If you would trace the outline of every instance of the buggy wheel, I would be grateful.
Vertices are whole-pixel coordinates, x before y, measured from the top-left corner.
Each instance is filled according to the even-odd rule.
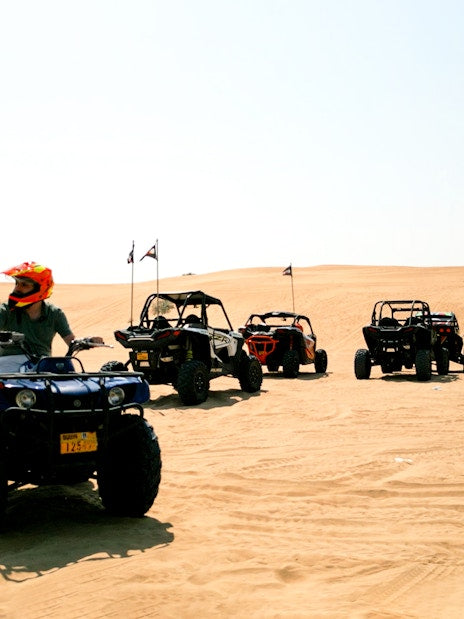
[[[416,359],[415,363],[416,367],[416,376],[419,381],[427,381],[431,379],[431,355],[430,350],[424,349],[419,349],[416,354]]]
[[[282,363],[283,375],[288,378],[296,378],[299,373],[299,356],[297,350],[289,350],[284,353]]]
[[[125,364],[121,362],[116,360],[112,360],[107,362],[101,366],[100,371],[105,372],[112,372],[127,371],[127,368]]]
[[[239,365],[238,376],[241,389],[246,392],[253,393],[260,390],[263,378],[262,366],[258,359],[252,355],[248,356],[243,350],[242,352]]]
[[[142,517],[151,507],[158,493],[161,476],[161,458],[158,440],[152,428],[142,417],[132,414],[120,415],[114,422],[110,423],[108,444],[99,455],[99,462],[97,470],[98,489],[103,506],[110,512],[119,515]]]
[[[354,363],[354,369],[356,378],[360,380],[363,379],[369,379],[371,371],[371,363],[369,351],[365,349],[358,349],[355,354]]]
[[[437,371],[438,375],[447,375],[449,372],[449,354],[448,349],[444,348],[439,348],[435,354]]]
[[[325,373],[327,369],[328,362],[327,355],[326,351],[322,349],[318,349],[315,353],[315,359],[314,363],[315,367],[315,373]]]
[[[208,398],[209,384],[209,378],[207,366],[203,362],[196,360],[191,360],[182,364],[179,371],[176,383],[176,388],[179,394],[181,400],[184,405],[192,405],[204,402]]]

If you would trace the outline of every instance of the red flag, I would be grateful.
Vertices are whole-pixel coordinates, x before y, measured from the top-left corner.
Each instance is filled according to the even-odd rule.
[[[144,259],[142,258],[149,257],[153,258],[157,260],[158,260],[156,244],[153,246],[152,246],[140,260],[140,261]]]
[[[290,265],[283,271],[282,275],[288,275],[292,276],[292,266]]]

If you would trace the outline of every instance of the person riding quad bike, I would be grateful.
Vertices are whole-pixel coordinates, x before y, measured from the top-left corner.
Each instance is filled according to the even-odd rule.
[[[56,334],[59,334],[68,346],[76,339],[63,310],[47,301],[53,291],[54,284],[52,272],[49,268],[35,262],[25,262],[2,272],[15,280],[15,284],[7,303],[0,304],[0,330],[25,334],[21,346],[17,345],[0,349],[0,371],[13,372],[18,370],[22,365],[26,369],[32,367],[41,356],[49,356],[51,352],[52,342]],[[98,343],[103,343],[102,337],[90,337],[91,342]]]

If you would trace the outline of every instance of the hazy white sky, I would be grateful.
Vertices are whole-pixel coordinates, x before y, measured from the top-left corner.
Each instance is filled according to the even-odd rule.
[[[58,283],[131,282],[131,268],[126,259],[135,241],[135,281],[154,279],[157,261],[139,258],[159,239],[159,277],[256,266],[301,267],[321,264],[462,265],[464,110],[464,4],[459,0],[140,0],[0,0],[0,195],[2,216],[0,270],[29,259],[50,265]]]

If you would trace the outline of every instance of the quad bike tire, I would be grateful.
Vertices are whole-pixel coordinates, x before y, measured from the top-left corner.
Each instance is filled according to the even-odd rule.
[[[328,361],[327,354],[324,349],[317,349],[315,353],[315,359],[314,364],[316,373],[325,373],[327,369]]]
[[[419,381],[430,381],[432,372],[431,365],[431,354],[430,350],[424,349],[418,349],[416,355],[415,363],[416,371],[416,376]]]
[[[444,348],[440,348],[436,353],[435,358],[436,356],[436,363],[437,371],[438,375],[447,375],[449,372],[449,353],[448,349]]]
[[[158,493],[161,477],[161,455],[158,440],[151,426],[142,417],[132,414],[124,414],[110,424],[110,432],[108,444],[99,457],[97,472],[98,489],[102,503],[107,511],[116,515],[136,517],[142,517],[151,507]]]
[[[209,391],[209,374],[207,366],[202,361],[196,360],[189,360],[180,366],[175,386],[179,394],[180,399],[184,405],[193,405],[202,403],[207,399]]]
[[[358,349],[355,354],[354,363],[354,367],[355,375],[358,380],[369,379],[371,372],[371,363],[369,351],[365,349]]]
[[[127,369],[126,365],[122,362],[116,360],[112,360],[107,362],[101,366],[100,371],[105,372],[112,372],[127,371]]]
[[[251,393],[259,391],[261,387],[263,378],[262,366],[258,359],[252,355],[248,356],[243,350],[242,352],[239,365],[238,376],[241,389],[246,392]]]
[[[289,350],[284,353],[282,362],[283,374],[286,378],[296,378],[299,373],[299,365],[300,367],[298,351],[294,350]]]

